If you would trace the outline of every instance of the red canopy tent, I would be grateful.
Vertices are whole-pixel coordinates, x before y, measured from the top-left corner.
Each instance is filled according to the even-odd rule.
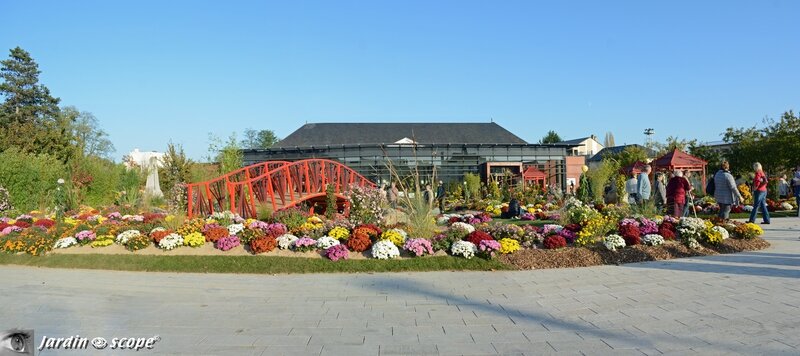
[[[546,187],[547,174],[536,168],[530,165],[522,174],[524,183],[525,185],[532,184],[538,184],[539,187]]]
[[[644,171],[644,167],[648,165],[647,163],[640,161],[636,161],[636,162],[621,169],[621,173],[623,173],[627,176],[636,175]]]
[[[702,159],[688,154],[680,150],[676,149],[651,162],[656,171],[666,171],[685,170],[691,172],[702,172],[702,185],[705,186],[706,182],[706,167],[708,163]]]

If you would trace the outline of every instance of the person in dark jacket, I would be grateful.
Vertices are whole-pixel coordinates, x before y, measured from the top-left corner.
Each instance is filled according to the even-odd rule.
[[[509,203],[509,204],[507,212],[503,213],[501,217],[507,219],[509,219],[519,217],[520,213],[520,206],[519,202],[516,198],[512,198]]]
[[[446,195],[446,191],[444,186],[443,181],[440,180],[439,183],[436,193],[436,198],[438,202],[440,213],[444,213],[444,203]]]

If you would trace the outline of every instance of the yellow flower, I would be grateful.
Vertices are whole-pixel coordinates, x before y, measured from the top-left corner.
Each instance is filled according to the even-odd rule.
[[[399,247],[402,247],[405,242],[405,238],[404,237],[401,233],[394,229],[393,229],[385,231],[381,236],[381,240],[388,240],[392,242],[394,244]]]
[[[197,247],[202,246],[205,242],[205,238],[201,233],[197,232],[194,232],[189,234],[184,237],[184,245],[192,247]]]
[[[343,227],[335,227],[328,232],[328,236],[339,240],[346,239],[350,236],[350,234],[349,230]]]
[[[504,238],[500,240],[499,241],[501,247],[499,251],[503,254],[507,254],[515,252],[519,250],[520,248],[520,243],[516,240],[508,238]]]
[[[170,222],[174,221],[176,217],[173,215],[167,215],[165,218],[165,222]]]

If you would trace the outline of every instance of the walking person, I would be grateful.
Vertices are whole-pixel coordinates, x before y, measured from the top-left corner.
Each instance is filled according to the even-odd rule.
[[[790,185],[787,180],[787,177],[784,173],[779,180],[778,185],[779,199],[786,199],[789,197],[790,191]]]
[[[696,218],[696,213],[694,205],[694,196],[693,192],[694,188],[691,178],[691,173],[687,169],[684,173],[684,177],[689,184],[689,188],[685,191],[686,197],[684,207],[682,214],[683,217],[689,217],[690,208],[694,212]]]
[[[444,204],[446,195],[446,191],[444,186],[443,181],[440,180],[437,189],[436,194],[436,198],[438,202],[439,212],[440,214],[445,212],[444,211]]]
[[[433,191],[430,184],[426,184],[425,189],[423,193],[424,201],[427,206],[431,207],[433,203]]]
[[[755,175],[752,188],[753,192],[754,205],[749,218],[749,222],[754,223],[759,209],[761,210],[763,218],[762,224],[770,224],[770,218],[766,203],[768,179],[763,171],[762,165],[758,162],[753,163],[753,168],[755,171]]]
[[[651,186],[650,182],[649,175],[652,169],[650,165],[646,165],[643,170],[638,176],[637,181],[637,203],[641,205],[645,203],[650,200],[651,194]]]
[[[727,161],[722,163],[721,169],[716,172],[712,177],[714,188],[713,195],[720,208],[718,215],[718,217],[728,220],[732,205],[738,204],[743,201],[742,196],[738,189],[733,176],[730,172],[730,166]]]
[[[629,204],[633,205],[638,201],[637,188],[638,182],[636,176],[632,173],[630,177],[626,182],[625,187],[625,192],[627,196],[627,200]]]
[[[395,182],[392,182],[389,187],[387,191],[387,199],[390,205],[393,209],[397,209],[397,202],[399,194],[399,191],[397,187]]]
[[[667,202],[666,191],[666,182],[665,175],[662,171],[655,174],[655,179],[654,188],[655,192],[654,201],[656,206],[659,210],[663,209]]]
[[[691,189],[691,187],[687,179],[683,176],[683,172],[679,170],[676,170],[673,178],[670,179],[667,185],[666,190],[667,201],[671,202],[671,206],[668,206],[668,209],[671,208],[671,214],[673,217],[680,218],[683,214],[686,201],[687,192]]]

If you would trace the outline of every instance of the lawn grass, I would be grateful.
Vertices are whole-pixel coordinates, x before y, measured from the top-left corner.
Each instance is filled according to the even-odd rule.
[[[227,273],[260,274],[327,273],[335,273],[429,271],[473,270],[478,271],[512,269],[497,260],[486,260],[478,258],[468,259],[446,256],[427,257],[397,260],[379,260],[375,259],[330,261],[326,259],[319,259],[271,256],[168,256],[89,254],[83,255],[55,254],[43,256],[0,254],[0,265],[19,265],[40,267],[160,272]]]

